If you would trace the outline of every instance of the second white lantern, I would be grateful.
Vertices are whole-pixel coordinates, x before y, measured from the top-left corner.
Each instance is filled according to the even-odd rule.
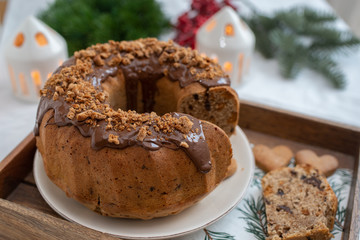
[[[219,63],[227,74],[229,74],[231,81],[231,86],[235,87],[239,86],[242,81],[244,75],[248,71],[255,44],[255,36],[248,26],[243,22],[235,11],[230,7],[226,6],[219,11],[204,23],[198,30],[196,36],[196,49],[201,53],[205,54]]]

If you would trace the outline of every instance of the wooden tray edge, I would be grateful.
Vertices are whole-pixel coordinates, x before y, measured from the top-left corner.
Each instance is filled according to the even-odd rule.
[[[260,104],[245,102],[241,102],[240,107],[240,114],[239,123],[240,127],[264,133],[283,138],[309,144],[334,150],[344,153],[353,155],[357,154],[357,151],[360,144],[360,129],[346,125],[332,123],[328,121],[310,117],[266,106]],[[322,136],[316,135],[316,132],[323,132]],[[246,114],[246,118],[240,116],[244,116]]]
[[[35,153],[36,149],[35,137],[34,137],[33,133],[29,133],[25,139],[16,146],[14,150],[7,155],[0,163],[0,198],[4,198],[17,186],[19,182],[23,180],[30,171],[31,171],[33,163],[33,157]]]
[[[360,127],[353,126],[348,124],[341,123],[334,121],[324,119],[317,117],[311,116],[301,113],[293,111],[287,110],[258,103],[245,100],[240,100],[240,109],[242,105],[247,105],[252,107],[259,108],[270,111],[279,113],[285,115],[289,115],[308,121],[312,121],[319,122],[319,123],[333,126],[352,131],[357,132],[360,134]]]
[[[93,230],[72,222],[51,216],[34,209],[27,208],[18,204],[2,199],[0,199],[0,235],[17,237],[15,239],[59,239],[60,236],[63,239],[110,239],[108,240],[118,239],[111,236],[110,235]]]

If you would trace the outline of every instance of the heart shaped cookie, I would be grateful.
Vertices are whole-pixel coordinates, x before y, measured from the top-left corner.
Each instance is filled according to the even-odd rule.
[[[320,157],[314,152],[315,151],[305,149],[298,152],[297,152],[295,156],[296,164],[308,164],[319,170],[324,174],[327,176],[329,176],[336,170],[339,165],[338,161],[334,156],[330,155],[324,155]]]
[[[254,145],[253,151],[256,163],[259,168],[266,172],[286,166],[290,163],[291,158],[293,157],[293,153],[291,149],[288,147],[283,145],[279,145],[271,149],[267,146],[260,144],[255,146]]]

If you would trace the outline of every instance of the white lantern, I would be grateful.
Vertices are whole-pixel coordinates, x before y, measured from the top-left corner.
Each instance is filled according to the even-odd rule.
[[[205,54],[216,61],[222,66],[224,71],[230,76],[231,82],[231,86],[235,87],[239,86],[242,81],[244,74],[248,73],[251,58],[255,44],[255,36],[246,23],[243,22],[235,11],[230,7],[226,6],[219,11],[205,22],[198,30],[196,36],[196,49],[201,53]]]
[[[6,60],[14,94],[19,98],[30,101],[38,101],[40,95],[39,92],[47,78],[50,76],[53,71],[68,58],[66,41],[59,34],[42,22],[34,17],[31,16],[26,19],[7,44],[5,52]]]

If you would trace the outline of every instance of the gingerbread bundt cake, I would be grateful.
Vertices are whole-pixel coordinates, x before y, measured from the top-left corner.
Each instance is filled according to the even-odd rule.
[[[206,57],[202,57],[195,51],[180,47],[171,42],[162,42],[155,39],[141,39],[134,41],[113,42],[98,44],[78,52],[54,72],[41,91],[42,95],[38,110],[35,132],[38,149],[42,156],[46,172],[50,179],[69,196],[91,209],[101,214],[115,217],[149,219],[177,213],[199,201],[210,192],[227,176],[232,157],[231,145],[227,134],[231,134],[236,126],[239,110],[239,102],[235,91],[229,87],[229,77],[224,74],[219,66]]]

